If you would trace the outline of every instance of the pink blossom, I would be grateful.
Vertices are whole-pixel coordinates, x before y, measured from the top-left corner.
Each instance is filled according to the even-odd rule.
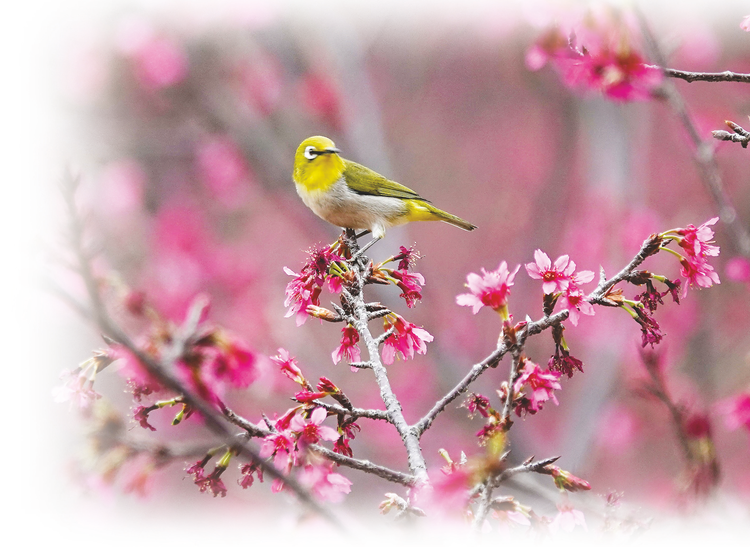
[[[558,292],[565,291],[568,287],[572,274],[575,269],[575,263],[569,259],[569,255],[563,255],[557,258],[553,266],[549,256],[538,248],[534,253],[535,262],[526,264],[525,268],[529,276],[533,279],[541,279],[543,282],[543,290],[544,294],[551,294]]]
[[[708,263],[694,257],[691,259],[680,259],[681,269],[680,274],[688,280],[684,285],[681,297],[683,298],[687,295],[688,286],[697,286],[701,288],[707,288],[715,284],[720,284],[720,280],[718,275]]]
[[[660,330],[660,326],[655,319],[647,314],[640,306],[635,306],[633,309],[635,313],[634,319],[638,322],[641,327],[642,333],[642,347],[644,347],[648,344],[650,344],[652,348],[661,341],[664,335]]]
[[[549,370],[544,371],[536,364],[530,360],[526,359],[523,366],[521,375],[516,381],[514,385],[514,390],[517,394],[523,391],[524,395],[523,401],[516,408],[516,412],[520,416],[523,411],[533,414],[540,410],[545,402],[552,400],[556,405],[559,404],[553,390],[560,390],[561,386],[559,382],[560,374],[559,372]]]
[[[301,385],[305,385],[305,380],[300,369],[297,365],[297,361],[285,348],[278,348],[278,355],[271,357],[270,359],[279,366],[281,372],[290,379]]]
[[[253,473],[256,473],[258,479],[261,483],[264,482],[263,471],[259,464],[253,463],[248,464],[241,464],[240,467],[241,479],[238,480],[238,484],[244,489],[251,487],[254,481]]]
[[[482,417],[489,418],[489,410],[491,409],[489,399],[479,394],[470,393],[466,400],[462,405],[462,406],[466,407],[472,419],[475,412],[479,412]]]
[[[213,494],[214,497],[225,497],[227,492],[226,487],[220,477],[225,468],[217,466],[209,475],[198,478],[195,479],[195,483],[199,488],[200,492],[204,492],[208,491]]]
[[[567,375],[570,379],[576,369],[583,373],[583,363],[578,359],[570,355],[569,351],[559,345],[556,345],[555,354],[550,359],[548,363],[548,369],[552,371],[559,372]]]
[[[593,316],[595,312],[593,305],[585,299],[585,295],[583,291],[572,283],[565,292],[559,297],[558,301],[563,309],[569,310],[569,317],[573,325],[577,326],[581,314]]]
[[[517,272],[521,265],[515,268],[513,272],[509,272],[506,261],[502,261],[497,270],[488,272],[482,267],[482,277],[472,272],[467,277],[466,286],[471,292],[456,296],[456,304],[463,306],[471,306],[475,315],[485,305],[497,311],[506,310],[507,300]]]
[[[303,446],[309,444],[314,444],[321,440],[332,441],[336,441],[339,437],[335,430],[327,426],[321,425],[327,415],[326,409],[318,406],[311,414],[308,422],[298,414],[293,417],[290,424],[290,430],[298,434],[298,441]]]
[[[717,403],[716,408],[717,412],[724,415],[725,423],[728,429],[733,430],[743,427],[750,431],[750,391],[747,391],[730,398]]]
[[[558,505],[558,513],[551,523],[549,528],[554,532],[560,531],[567,532],[572,532],[576,526],[580,526],[587,530],[584,514],[580,511],[574,509],[565,503],[564,505]]]
[[[413,308],[422,297],[421,292],[421,288],[425,283],[424,277],[418,273],[411,273],[406,270],[394,270],[390,275],[396,280],[396,284],[402,291],[401,297],[404,298],[409,308]]]
[[[347,325],[342,330],[342,336],[340,346],[332,352],[331,356],[334,364],[336,364],[345,358],[350,362],[359,362],[361,354],[358,345],[360,337],[358,332],[352,325]]]
[[[277,433],[272,433],[268,435],[263,439],[259,453],[260,457],[265,458],[273,456],[276,467],[282,469],[295,461],[295,442],[289,431],[282,431]]]
[[[399,260],[398,269],[401,270],[409,270],[417,260],[421,258],[420,254],[414,247],[408,248],[400,245],[400,252],[394,256],[392,260]]]
[[[550,59],[568,87],[600,91],[609,98],[620,101],[646,100],[652,97],[653,90],[661,84],[663,76],[659,68],[647,66],[642,55],[637,49],[633,34],[624,21],[610,17],[606,19],[590,13],[581,24],[572,29],[553,29],[544,34],[540,40],[527,54],[527,66],[533,70],[540,68]]]
[[[342,501],[346,495],[350,492],[352,483],[347,478],[340,474],[332,472],[332,468],[333,464],[324,463],[319,465],[308,464],[299,472],[299,478],[300,483],[310,489],[319,499],[335,503]]]
[[[746,32],[750,32],[750,15],[746,15],[743,19],[740,24],[740,28]]]
[[[284,266],[284,271],[295,278],[288,283],[285,293],[286,297],[284,305],[288,308],[285,318],[296,314],[296,324],[300,327],[306,320],[308,315],[307,308],[311,305],[318,306],[320,302],[320,295],[323,286],[328,279],[329,287],[332,291],[340,290],[340,283],[333,281],[336,276],[330,276],[328,272],[331,264],[341,259],[340,255],[335,254],[329,247],[312,249],[308,252],[309,257],[299,274]]]
[[[156,429],[148,423],[148,415],[151,409],[155,407],[146,407],[141,405],[136,408],[134,412],[133,419],[138,422],[141,427],[152,431],[156,431]]]
[[[92,403],[102,396],[93,389],[94,380],[88,378],[86,372],[79,367],[73,370],[64,370],[60,377],[63,381],[62,385],[53,388],[52,393],[55,402],[69,402],[83,412],[89,411]]]
[[[720,252],[719,246],[713,245],[714,232],[710,227],[718,221],[720,217],[714,217],[697,228],[694,225],[690,224],[684,229],[677,230],[677,233],[683,237],[679,244],[686,252],[689,257],[698,257],[705,258],[709,256],[718,256]]]
[[[353,452],[349,444],[349,440],[343,434],[334,442],[333,452],[341,454],[349,457],[353,457]]]
[[[388,365],[393,364],[399,354],[403,360],[413,359],[415,352],[418,354],[425,354],[427,350],[426,342],[431,342],[434,338],[426,330],[415,325],[405,320],[397,314],[392,313],[384,318],[384,326],[386,330],[394,328],[392,334],[386,338],[382,352],[382,358],[384,363]]]

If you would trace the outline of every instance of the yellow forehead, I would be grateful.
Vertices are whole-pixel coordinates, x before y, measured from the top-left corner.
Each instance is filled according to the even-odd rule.
[[[313,146],[317,150],[321,151],[330,148],[335,148],[334,142],[330,139],[326,137],[322,136],[314,136],[306,139],[302,142],[298,148],[298,152],[302,152],[309,146]]]

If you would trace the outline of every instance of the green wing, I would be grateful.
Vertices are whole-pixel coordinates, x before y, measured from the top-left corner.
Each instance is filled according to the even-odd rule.
[[[345,159],[345,167],[343,175],[349,188],[358,194],[388,197],[393,197],[403,199],[417,199],[429,203],[429,201],[419,195],[408,187],[388,179],[366,167],[351,161]]]

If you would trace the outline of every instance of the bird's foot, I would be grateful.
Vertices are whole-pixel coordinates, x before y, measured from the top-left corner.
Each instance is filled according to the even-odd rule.
[[[350,263],[356,263],[363,254],[378,241],[382,238],[373,238],[366,244],[357,251],[349,260]]]

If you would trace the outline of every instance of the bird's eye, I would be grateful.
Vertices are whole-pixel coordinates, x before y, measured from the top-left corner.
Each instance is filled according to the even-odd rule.
[[[304,155],[308,160],[312,160],[319,155],[314,146],[309,146],[305,148]]]

